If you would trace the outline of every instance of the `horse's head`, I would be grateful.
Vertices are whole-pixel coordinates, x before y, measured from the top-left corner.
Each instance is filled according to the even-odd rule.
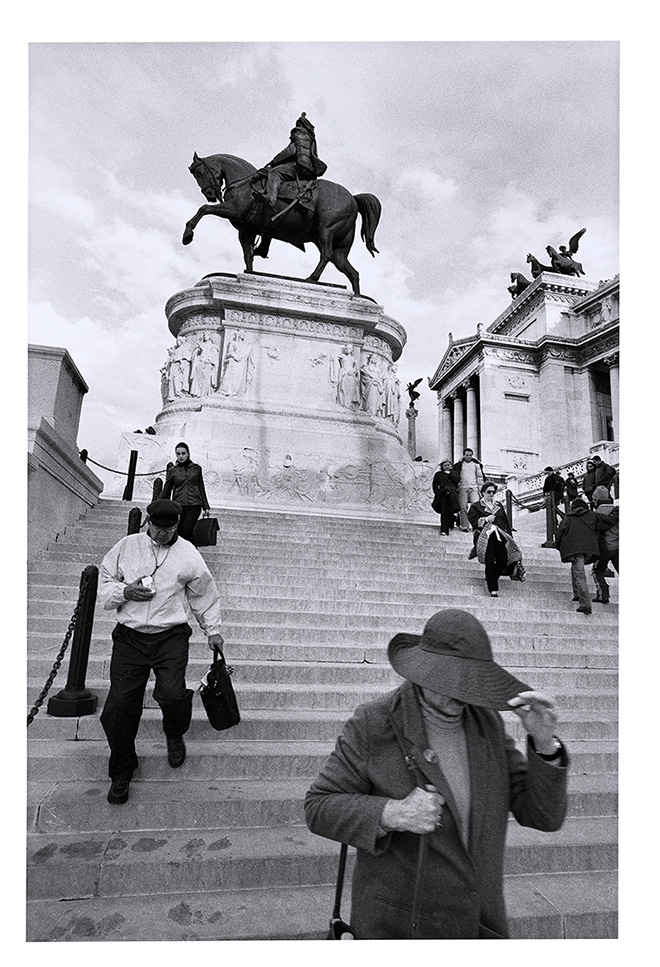
[[[530,253],[528,253],[526,258],[526,262],[529,263],[533,262],[534,258],[534,256]]]
[[[199,158],[195,152],[191,166],[189,166],[189,170],[197,182],[198,186],[208,202],[213,203],[222,201],[222,172],[215,172],[207,163],[207,159]]]

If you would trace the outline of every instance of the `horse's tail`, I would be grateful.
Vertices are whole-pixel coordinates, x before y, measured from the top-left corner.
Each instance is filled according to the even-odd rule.
[[[362,193],[354,196],[360,214],[362,218],[361,237],[365,245],[372,256],[378,253],[375,243],[375,232],[380,219],[382,208],[380,201],[376,196],[366,193]]]

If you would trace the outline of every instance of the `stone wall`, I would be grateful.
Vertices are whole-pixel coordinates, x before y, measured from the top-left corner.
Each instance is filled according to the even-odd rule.
[[[103,482],[80,460],[77,439],[83,396],[89,389],[66,349],[44,346],[28,346],[28,557],[32,558],[96,503],[103,488]]]

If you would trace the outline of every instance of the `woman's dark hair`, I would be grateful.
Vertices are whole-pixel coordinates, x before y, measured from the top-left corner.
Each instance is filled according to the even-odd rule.
[[[185,442],[180,442],[176,444],[175,449],[184,448],[190,455],[190,450],[188,446]]]
[[[486,480],[481,486],[480,490],[480,494],[483,495],[486,489],[491,488],[489,487],[494,487],[497,492],[497,485],[495,482]]]

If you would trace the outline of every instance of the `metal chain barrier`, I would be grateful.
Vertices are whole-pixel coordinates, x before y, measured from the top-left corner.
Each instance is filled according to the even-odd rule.
[[[128,472],[109,468],[95,461],[88,456],[86,462],[91,463],[100,468],[119,475],[128,476]],[[165,469],[142,473],[134,473],[133,476],[152,476],[156,474],[166,473]]]
[[[71,637],[75,628],[77,617],[89,583],[89,579],[86,575],[81,582],[78,599],[71,618],[61,647],[50,673],[42,690],[27,718],[27,727],[29,727],[39,711],[58,672],[68,646]]]

